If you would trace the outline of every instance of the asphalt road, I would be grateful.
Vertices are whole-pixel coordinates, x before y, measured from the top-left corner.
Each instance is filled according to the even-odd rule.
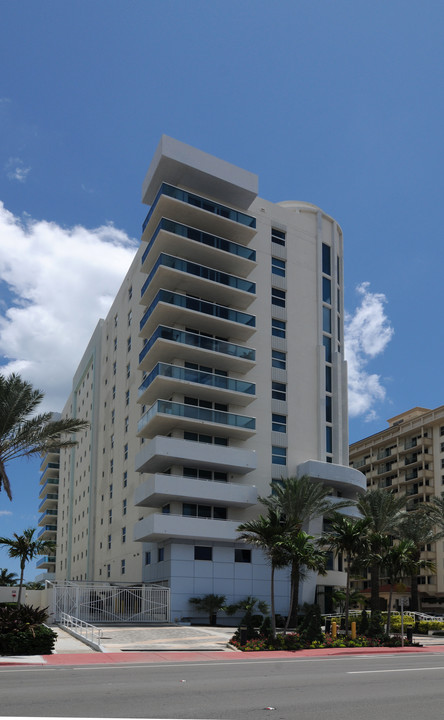
[[[193,718],[292,720],[411,720],[442,717],[444,705],[444,654],[400,654],[391,656],[380,655],[308,659],[232,661],[172,664],[84,666],[70,667],[0,667],[0,712],[2,716],[46,717]]]

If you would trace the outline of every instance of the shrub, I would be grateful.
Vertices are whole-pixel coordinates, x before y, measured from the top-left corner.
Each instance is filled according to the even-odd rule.
[[[401,615],[392,615],[391,618],[390,628],[392,632],[401,632]],[[403,621],[404,623],[404,631],[409,627],[413,627],[415,624],[415,620],[412,616],[408,615],[404,615]]]
[[[312,605],[305,605],[304,608],[307,611],[298,628],[300,634],[304,641],[310,644],[316,641],[323,641],[324,637],[321,627],[322,625],[322,619],[319,605],[315,603]]]
[[[52,653],[57,635],[52,629],[44,625],[38,625],[24,630],[8,632],[9,633],[0,633],[0,655],[23,655],[50,654]]]

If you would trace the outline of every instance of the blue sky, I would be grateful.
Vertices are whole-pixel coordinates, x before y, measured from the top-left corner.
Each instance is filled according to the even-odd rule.
[[[17,370],[46,393],[47,407],[58,411],[68,393],[71,376],[99,316],[103,316],[126,271],[139,240],[146,209],[140,203],[141,183],[162,132],[259,174],[260,195],[272,201],[295,199],[314,203],[333,215],[343,227],[350,373],[350,440],[356,440],[385,428],[387,419],[413,406],[436,407],[443,403],[442,374],[443,340],[441,318],[444,62],[444,4],[438,0],[419,3],[408,0],[145,0],[22,0],[14,3],[0,0],[0,362],[2,372]],[[10,468],[14,499],[12,503],[0,492],[0,536],[37,525],[38,464],[26,462]],[[0,567],[16,568],[0,550]]]

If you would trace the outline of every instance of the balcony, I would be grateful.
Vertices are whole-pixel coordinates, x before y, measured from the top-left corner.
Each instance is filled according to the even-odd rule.
[[[39,496],[40,498],[44,498],[47,492],[51,489],[53,490],[58,488],[59,482],[59,478],[57,477],[55,478],[48,478],[48,479],[44,484],[40,490]]]
[[[143,415],[138,424],[138,435],[149,438],[158,435],[166,435],[176,428],[182,428],[187,431],[212,433],[218,436],[246,439],[255,434],[255,418],[176,402],[161,400],[155,402],[147,412]]]
[[[360,495],[366,493],[366,477],[356,469],[345,466],[318,461],[310,460],[298,465],[297,471],[298,476],[307,475],[313,480],[322,482],[326,485],[339,490],[343,493],[344,499],[348,499],[352,495],[356,494]]]
[[[140,322],[139,337],[149,337],[160,323],[191,325],[202,332],[233,337],[240,340],[248,339],[255,332],[256,320],[255,316],[213,303],[166,290],[160,289],[145,312]]]
[[[48,508],[41,514],[39,518],[38,523],[39,526],[56,521],[57,521],[57,517],[58,513],[57,509],[50,509]]]
[[[180,330],[162,325],[157,328],[139,355],[139,369],[144,370],[151,369],[158,361],[170,362],[179,356],[184,360],[225,370],[243,373],[247,372],[255,366],[255,349],[235,344],[192,332]]]
[[[216,270],[212,268],[169,255],[165,253],[161,253],[144,283],[141,290],[141,303],[147,305],[151,302],[158,291],[162,288],[169,288],[179,292],[206,297],[218,303],[228,303],[240,309],[247,309],[255,298],[256,287],[255,283],[243,278]]]
[[[60,468],[60,463],[52,462],[47,462],[45,469],[42,473],[40,477],[40,484],[44,483],[47,479],[51,478],[58,477],[59,472]]]
[[[160,507],[172,501],[204,503],[216,503],[228,506],[244,508],[254,506],[257,502],[257,491],[255,486],[226,482],[219,482],[179,476],[160,474],[153,474],[141,485],[134,492],[134,505],[145,507]]]
[[[56,536],[57,530],[57,525],[46,525],[42,527],[37,536],[38,539],[43,540],[49,540],[54,541]]]
[[[142,226],[142,240],[146,240],[157,226],[162,217],[167,217],[190,226],[194,226],[210,234],[227,235],[242,244],[247,244],[256,233],[256,219],[253,217],[203,197],[175,187],[163,182]]]
[[[220,541],[233,542],[238,536],[237,528],[240,522],[168,514],[154,513],[144,519],[137,522],[134,527],[134,541],[149,542],[173,538],[197,541]]]
[[[40,472],[43,473],[46,469],[49,463],[59,464],[60,460],[60,451],[52,451],[47,453],[44,457],[40,466]]]
[[[247,277],[256,264],[256,251],[247,247],[231,241],[162,217],[142,256],[141,263],[141,271],[148,273],[161,251],[185,258],[191,261],[208,264],[226,272],[235,272],[243,277]]]
[[[256,469],[257,462],[255,452],[250,450],[236,447],[222,446],[194,441],[190,441],[180,438],[157,436],[144,445],[135,458],[135,471],[140,472],[153,473],[164,472],[173,465],[186,466],[191,466],[204,469],[244,475]]]
[[[47,508],[51,508],[57,507],[58,501],[58,493],[47,493],[43,498],[38,507],[39,510],[41,511]]]
[[[256,398],[255,391],[255,384],[235,379],[215,373],[201,371],[164,363],[158,363],[145,379],[139,388],[139,402],[145,404],[152,404],[157,398],[168,397],[174,392],[182,393],[186,391],[198,399],[211,400],[227,404],[234,404],[242,406],[246,406]]]
[[[51,556],[45,555],[47,556],[43,556],[40,560],[38,560],[36,564],[36,568],[42,569],[54,570],[54,568],[56,561],[56,556]]]

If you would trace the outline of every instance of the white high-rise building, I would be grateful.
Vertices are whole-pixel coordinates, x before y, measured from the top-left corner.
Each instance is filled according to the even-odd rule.
[[[258,197],[258,176],[163,135],[143,184],[143,202],[151,206],[144,222],[140,248],[105,320],[100,320],[80,364],[64,414],[86,418],[92,423],[74,450],[61,451],[55,572],[57,580],[161,583],[171,588],[172,619],[194,615],[188,598],[209,593],[224,594],[231,603],[250,595],[268,600],[270,570],[260,552],[237,540],[237,525],[259,514],[258,497],[270,494],[270,482],[283,476],[306,474],[332,487],[332,497],[354,498],[365,490],[365,477],[348,466],[347,392],[343,342],[343,234],[336,221],[314,205],[302,202],[273,203]],[[277,584],[277,612],[286,613],[288,606],[288,573],[281,570]],[[343,574],[333,569],[318,582],[320,600],[335,585],[344,584]],[[300,600],[314,600],[316,577],[301,586]],[[309,531],[320,531],[320,520]]]

